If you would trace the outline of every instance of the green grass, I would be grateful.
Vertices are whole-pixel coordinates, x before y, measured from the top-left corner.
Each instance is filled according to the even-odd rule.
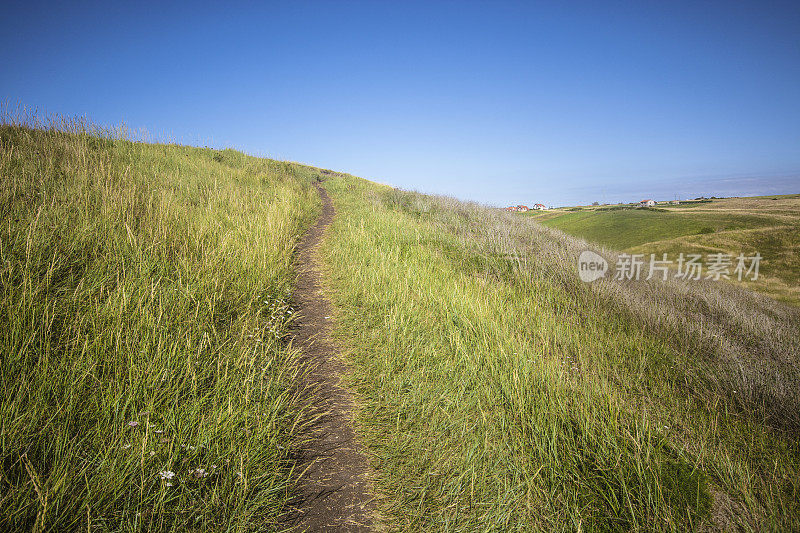
[[[570,213],[541,221],[546,226],[556,228],[571,234],[616,250],[621,250],[650,242],[669,239],[682,236],[733,230],[763,227],[774,224],[774,219],[768,216],[755,215],[691,213],[664,211],[656,209],[610,210],[599,210]]]
[[[324,173],[338,212],[323,245],[326,291],[335,302],[335,333],[353,370],[345,379],[358,394],[358,430],[374,462],[383,527],[405,531],[579,531],[792,530],[800,520],[800,345],[799,311],[729,284],[601,280],[588,286],[576,279],[576,257],[590,245],[525,217],[440,198],[398,191],[344,175]],[[320,211],[311,180],[322,177],[317,168],[250,157],[236,152],[134,142],[73,122],[39,124],[5,116],[0,131],[0,292],[0,382],[0,530],[239,531],[279,529],[298,477],[292,462],[307,422],[293,390],[297,356],[284,342],[291,321],[292,255],[297,239]],[[674,222],[670,212],[633,210],[638,222],[622,227],[641,241],[649,224],[685,231],[702,247],[725,237],[776,251],[794,247],[792,198],[767,201],[787,233],[776,236],[765,215],[751,216],[737,199],[724,213],[693,212],[692,226]],[[576,225],[593,211],[568,213]]]
[[[339,210],[325,243],[327,289],[337,305],[336,332],[354,369],[350,382],[363,400],[358,419],[378,473],[382,512],[390,530],[417,531],[604,530],[681,531],[706,527],[786,530],[797,525],[800,458],[797,442],[800,399],[797,340],[800,318],[795,310],[727,285],[670,283],[634,285],[608,280],[589,285],[578,282],[574,262],[586,244],[540,226],[530,219],[448,200],[397,191],[342,176],[324,183]]]
[[[291,260],[295,242],[319,211],[318,197],[309,182],[314,171],[299,165],[249,157],[238,152],[132,142],[74,121],[43,123],[6,114],[0,127],[0,293],[0,383],[0,530],[108,530],[119,531],[250,530],[276,527],[296,479],[290,458],[303,419],[292,393],[293,356],[282,341],[291,318],[290,299],[294,277]],[[171,481],[159,476],[161,471],[175,472]]]

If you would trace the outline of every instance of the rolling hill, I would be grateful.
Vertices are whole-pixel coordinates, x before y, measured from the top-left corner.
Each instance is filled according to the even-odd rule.
[[[529,216],[546,226],[555,228],[614,250],[659,257],[666,253],[673,258],[680,254],[703,254],[723,253],[735,256],[741,253],[751,255],[757,252],[764,258],[761,262],[760,279],[745,284],[748,288],[762,292],[784,302],[800,305],[800,195],[780,195],[776,196],[717,199],[642,209],[631,207],[599,207],[563,208],[546,212],[531,212]]]
[[[593,249],[613,263],[620,255],[601,246],[645,251],[655,243],[672,242],[706,247],[790,250],[796,245],[794,198],[767,200],[757,211],[744,199],[660,211],[548,213],[543,221],[445,198],[398,190],[349,175],[222,150],[135,142],[79,122],[38,123],[5,116],[0,131],[3,224],[0,234],[0,378],[4,393],[0,408],[0,528],[44,530],[278,530],[295,508],[304,471],[299,455],[313,421],[297,391],[303,348],[290,342],[296,308],[298,242],[322,211],[315,184],[324,188],[335,212],[318,248],[321,282],[313,288],[332,302],[328,323],[343,359],[341,382],[353,395],[353,430],[373,469],[377,528],[395,531],[578,531],[792,530],[800,521],[800,352],[800,310],[738,285],[707,281],[602,279],[588,285],[577,277],[579,253]],[[765,268],[771,278],[796,288],[796,279]],[[597,246],[553,227],[558,225],[601,242]],[[602,225],[615,228],[603,243]]]

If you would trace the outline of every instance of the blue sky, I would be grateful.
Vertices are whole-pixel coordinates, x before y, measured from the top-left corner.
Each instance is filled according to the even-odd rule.
[[[49,112],[87,116],[98,122],[143,128],[160,137],[193,144],[219,146],[346,171],[379,182],[497,205],[540,202],[554,205],[710,195],[765,194],[800,191],[800,2],[729,2],[308,2],[221,4],[4,2],[0,24],[0,98]]]

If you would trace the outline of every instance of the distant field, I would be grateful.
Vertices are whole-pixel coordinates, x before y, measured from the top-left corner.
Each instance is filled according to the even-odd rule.
[[[570,234],[619,250],[654,241],[683,236],[768,226],[775,223],[774,219],[766,216],[734,214],[688,213],[647,209],[630,210],[571,212],[541,221],[544,225],[560,229]]]
[[[728,253],[734,255],[760,253],[764,258],[761,264],[762,279],[746,284],[752,289],[761,291],[779,300],[800,305],[800,194],[706,200],[675,205],[667,204],[648,209],[609,207],[585,207],[575,211],[570,208],[541,212],[532,212],[528,215],[545,225],[616,250],[649,255],[667,253],[674,258],[680,253]]]

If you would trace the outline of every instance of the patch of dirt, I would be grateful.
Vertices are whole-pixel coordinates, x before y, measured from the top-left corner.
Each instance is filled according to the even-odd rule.
[[[723,532],[755,531],[760,530],[756,522],[742,503],[736,502],[725,493],[712,487],[710,492],[713,499],[711,511],[711,521],[704,524],[699,530],[704,532],[725,531]]]
[[[298,459],[298,471],[303,473],[300,483],[300,493],[293,503],[294,510],[287,525],[301,531],[371,531],[374,524],[375,503],[371,471],[362,447],[356,437],[353,424],[354,397],[340,384],[340,378],[348,369],[340,359],[337,348],[330,338],[331,305],[322,290],[318,249],[325,230],[331,222],[335,213],[332,203],[325,190],[315,183],[323,203],[323,211],[316,223],[306,234],[299,245],[296,260],[299,276],[294,298],[299,316],[293,334],[292,344],[303,351],[301,358],[302,373],[298,385],[302,397],[306,399],[313,423],[309,440],[304,446]]]

